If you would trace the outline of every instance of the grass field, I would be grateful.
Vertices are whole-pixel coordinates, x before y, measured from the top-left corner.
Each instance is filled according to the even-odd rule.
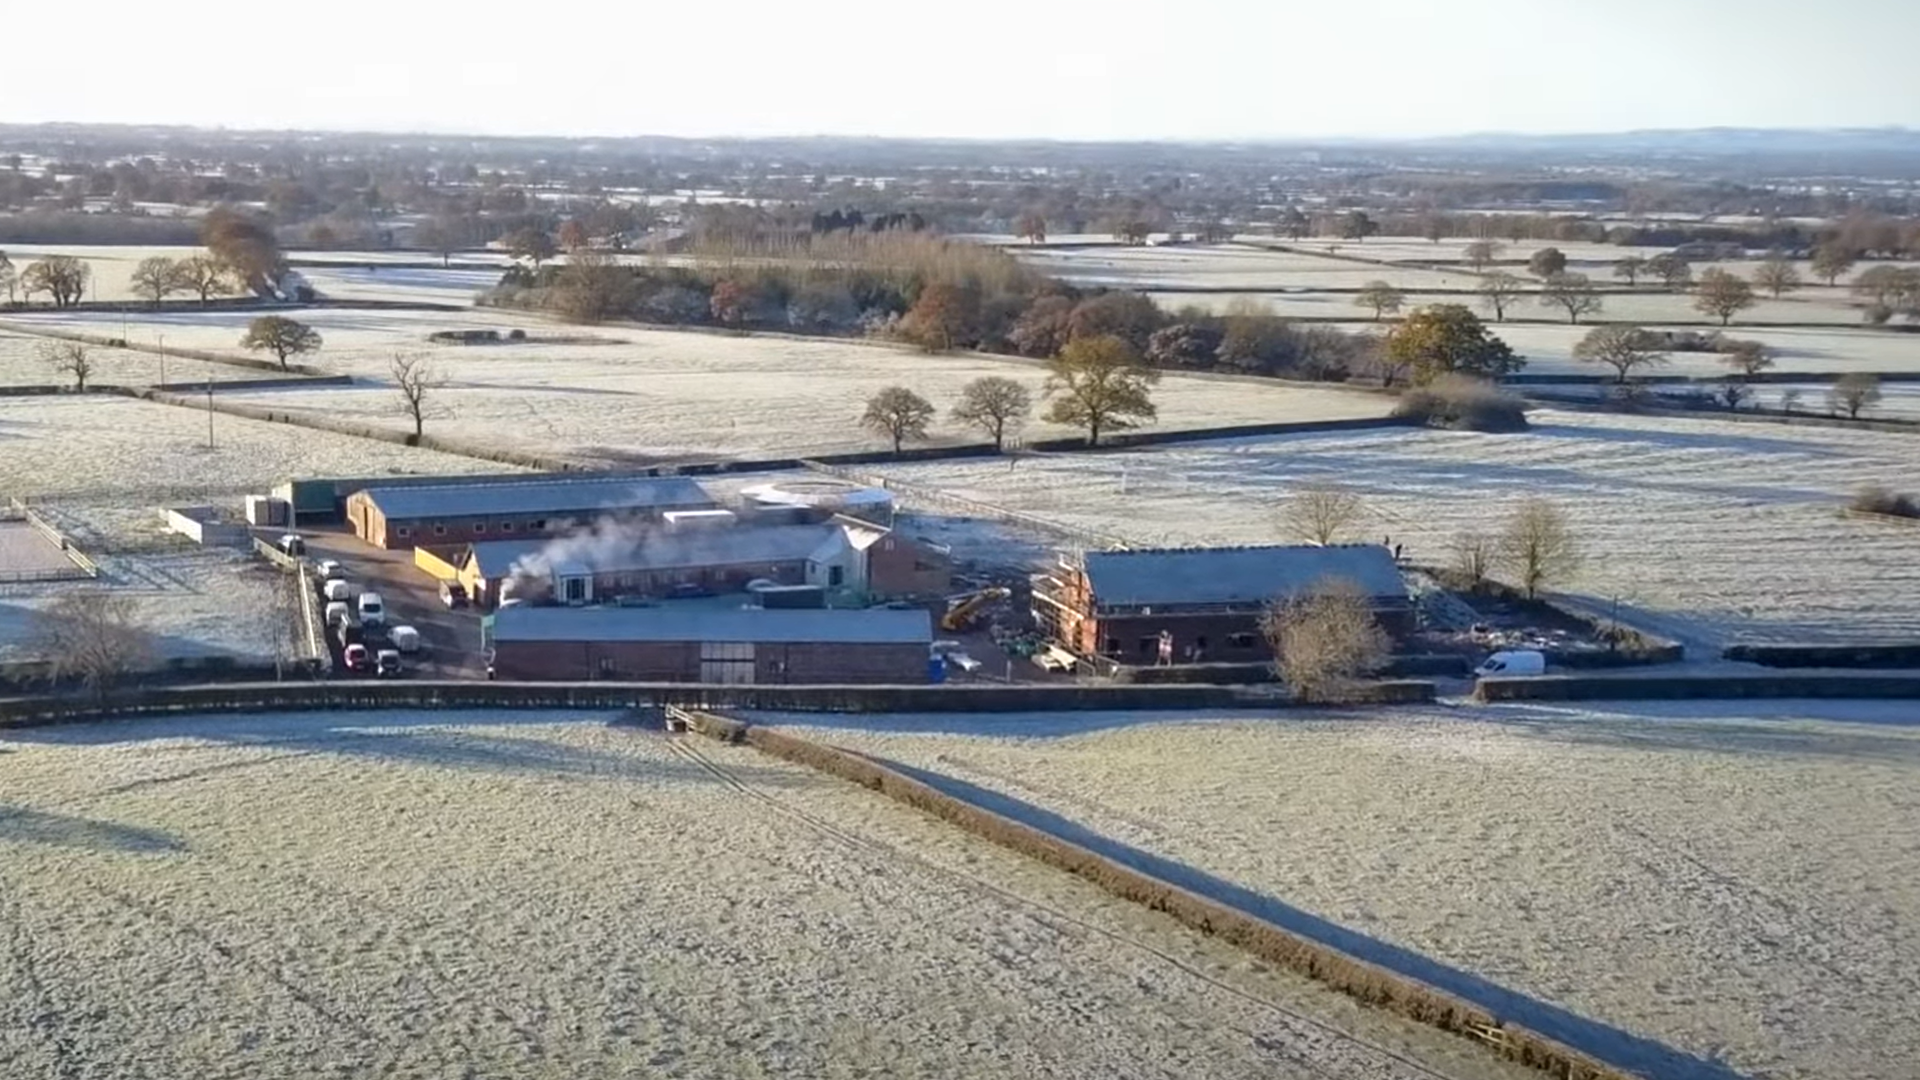
[[[8,780],[0,812],[0,1056],[10,1076],[88,1074],[143,1078],[540,1076],[1373,1078],[1524,1078],[1470,1044],[1367,1011],[1352,1002],[872,794],[756,755],[707,743],[691,757],[664,737],[580,715],[368,714],[165,720],[0,735]]]
[[[1624,619],[1674,635],[1706,652],[1731,640],[1908,638],[1920,623],[1920,570],[1912,528],[1846,519],[1838,511],[1858,485],[1875,482],[1900,491],[1920,491],[1920,436],[1542,410],[1529,434],[1501,435],[1403,429],[1230,440],[1092,455],[1040,455],[1011,468],[994,461],[906,464],[881,468],[885,474],[1092,530],[1157,545],[1250,544],[1287,540],[1279,511],[1304,482],[1334,482],[1350,486],[1366,499],[1370,517],[1356,532],[1362,539],[1390,535],[1414,561],[1445,564],[1453,537],[1467,531],[1498,532],[1509,509],[1527,496],[1546,496],[1564,507],[1581,538],[1586,560],[1565,589],[1605,609],[1618,600]]]
[[[1911,710],[1894,703],[1775,703],[1541,707],[1305,714],[1292,720],[1192,719],[1123,714],[988,717],[776,717],[807,736],[877,755],[1018,803],[989,803],[1054,828],[1082,827],[1209,894],[1252,890],[1240,900],[1307,927],[1315,916],[1370,939],[1382,962],[1447,980],[1481,978],[1524,997],[1515,1013],[1563,1024],[1568,1038],[1640,1065],[1642,1075],[1684,1080],[1741,1077],[1906,1080],[1920,1050],[1920,739]]]

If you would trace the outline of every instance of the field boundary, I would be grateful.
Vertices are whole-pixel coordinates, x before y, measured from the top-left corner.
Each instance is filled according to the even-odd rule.
[[[99,568],[95,562],[72,543],[70,539],[56,527],[32,509],[31,505],[16,497],[8,497],[8,512],[25,521],[52,543],[74,564],[78,571],[78,575],[45,576],[26,578],[13,577],[8,580],[69,580],[74,577],[99,578]]]
[[[1499,1056],[1567,1080],[1634,1080],[1633,1075],[1499,1016],[1464,999],[1123,864],[1040,829],[942,792],[865,755],[733,720],[684,712],[692,729],[725,742],[742,742],[768,755],[860,785],[1026,857],[1084,879],[1119,898],[1165,914],[1184,925],[1326,985],[1363,1003],[1478,1042]]]
[[[1817,674],[1615,676],[1552,676],[1485,678],[1478,680],[1472,697],[1481,702],[1736,699],[1920,699],[1920,675]]]
[[[1207,685],[967,684],[915,685],[734,685],[681,683],[441,681],[350,681],[320,682],[233,682],[186,686],[135,687],[98,695],[0,698],[0,728],[167,714],[384,709],[626,709],[675,703],[694,708],[846,713],[995,713],[1097,711],[1270,710],[1302,706],[1269,689]],[[1383,703],[1392,703],[1391,695],[1382,690]]]

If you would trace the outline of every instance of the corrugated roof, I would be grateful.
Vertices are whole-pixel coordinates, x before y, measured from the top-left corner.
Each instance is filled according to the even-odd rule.
[[[591,532],[550,540],[477,541],[470,546],[485,578],[505,576],[522,558],[531,561],[544,552],[569,568],[568,573],[608,574],[712,566],[732,566],[763,563],[798,562],[809,558],[840,530],[836,525],[821,524],[705,529],[648,528],[628,538]]]
[[[591,513],[616,510],[700,509],[715,506],[715,500],[698,484],[688,477],[670,476],[587,480],[559,479],[513,483],[458,484],[367,488],[365,494],[389,520],[412,520],[486,515]]]
[[[1126,607],[1159,605],[1256,604],[1300,592],[1322,578],[1343,578],[1354,582],[1371,597],[1401,597],[1406,588],[1390,552],[1379,545],[1341,545],[1131,550],[1087,552],[1083,559],[1096,607]]]
[[[668,605],[650,608],[575,608],[513,605],[493,614],[493,639],[498,642],[523,641],[829,643],[846,644],[931,643],[932,620],[927,610],[723,609]]]

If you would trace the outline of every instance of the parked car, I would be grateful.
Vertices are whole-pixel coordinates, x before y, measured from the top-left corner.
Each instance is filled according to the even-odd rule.
[[[322,594],[327,601],[344,603],[350,599],[352,595],[350,586],[345,580],[333,579],[325,582],[322,587]]]
[[[360,622],[368,624],[385,622],[385,612],[383,600],[379,593],[365,592],[359,595],[357,603],[357,611]]]
[[[469,607],[470,598],[464,585],[454,581],[443,581],[440,587],[440,597],[443,604],[450,609]]]
[[[397,650],[388,648],[378,650],[375,661],[375,672],[378,677],[395,677],[401,673],[401,655]]]
[[[420,636],[418,630],[411,626],[404,625],[392,627],[389,637],[393,647],[403,654],[419,652],[420,646]]]
[[[352,644],[346,646],[343,652],[343,658],[346,669],[353,672],[363,672],[368,670],[370,666],[370,660],[367,648],[361,644]]]
[[[1544,674],[1546,665],[1544,654],[1537,650],[1508,650],[1496,652],[1474,671],[1476,676],[1535,676]]]
[[[352,623],[351,611],[348,604],[344,600],[332,601],[327,604],[324,612],[325,622],[329,628],[334,628]]]
[[[276,544],[279,550],[288,555],[297,557],[305,555],[306,545],[304,538],[295,532],[281,535]]]
[[[344,580],[345,575],[344,568],[337,560],[325,559],[316,563],[315,568],[317,574],[322,580],[340,579]]]

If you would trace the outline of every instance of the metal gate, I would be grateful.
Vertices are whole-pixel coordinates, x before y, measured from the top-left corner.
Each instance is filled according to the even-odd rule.
[[[702,642],[700,682],[712,684],[752,684],[755,680],[755,665],[754,645],[750,642]]]

